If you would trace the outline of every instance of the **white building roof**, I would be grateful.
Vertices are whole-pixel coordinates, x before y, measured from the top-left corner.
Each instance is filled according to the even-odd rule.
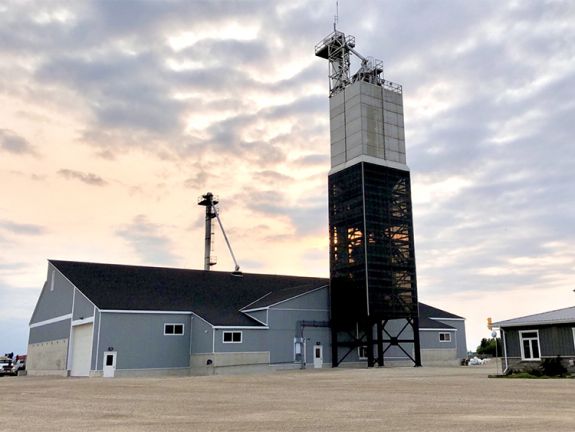
[[[565,308],[517,318],[503,321],[496,322],[492,325],[496,327],[512,327],[532,325],[545,325],[567,323],[575,323],[575,306],[573,307]]]

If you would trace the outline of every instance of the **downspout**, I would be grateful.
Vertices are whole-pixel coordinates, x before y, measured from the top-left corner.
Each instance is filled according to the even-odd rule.
[[[507,355],[506,344],[505,332],[502,327],[500,329],[502,336],[504,353],[505,363],[505,370],[503,371],[503,375],[507,375],[506,374],[509,368]]]
[[[300,369],[306,369],[306,346],[304,338],[304,327],[330,327],[330,321],[311,321],[301,320],[296,322],[296,336],[301,346],[302,351],[301,356],[301,362]]]

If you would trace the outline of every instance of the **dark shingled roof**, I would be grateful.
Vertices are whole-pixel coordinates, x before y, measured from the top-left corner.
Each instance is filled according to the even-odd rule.
[[[210,271],[169,268],[92,263],[50,260],[54,266],[100,309],[143,311],[174,311],[193,312],[214,325],[233,326],[261,326],[262,324],[242,313],[242,309],[264,308],[277,303],[328,285],[330,280],[326,278],[303,277],[244,273],[242,277],[237,277],[227,272]],[[462,318],[458,316],[419,302],[420,328],[450,328],[429,318]]]
[[[288,299],[289,299],[321,287],[327,287],[329,284],[329,279],[323,279],[323,283],[321,285],[313,284],[306,284],[298,286],[286,288],[274,291],[252,303],[246,306],[243,310],[249,310],[267,307]]]
[[[428,318],[429,317],[420,316],[419,323],[419,328],[424,329],[456,329],[453,327],[445,324],[435,320]]]
[[[420,302],[419,305],[419,313],[420,317],[437,318],[441,319],[442,318],[448,318],[463,319],[463,317],[459,316],[437,308],[428,305]]]
[[[282,298],[276,293],[282,290],[291,297],[325,285],[328,279],[320,278],[257,274],[244,273],[242,277],[233,276],[227,272],[121,265],[103,264],[50,260],[52,264],[100,309],[125,310],[192,311],[214,325],[247,326],[260,326],[262,325],[239,311],[267,294],[276,298]]]

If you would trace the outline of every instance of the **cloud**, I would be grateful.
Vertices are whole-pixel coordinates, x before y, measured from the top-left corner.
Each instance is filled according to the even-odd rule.
[[[36,153],[33,146],[24,138],[14,132],[14,131],[6,129],[0,129],[0,150],[15,154],[22,155],[35,155]]]
[[[0,272],[3,271],[7,271],[5,270],[11,271],[24,269],[28,267],[28,264],[23,262],[2,262],[4,263],[0,263]]]
[[[276,184],[285,186],[286,185],[293,182],[293,177],[279,173],[279,172],[271,170],[265,170],[254,173],[254,179],[262,184]]]
[[[178,130],[181,126],[180,118],[184,105],[170,96],[170,90],[165,81],[166,70],[157,54],[146,52],[135,55],[127,55],[112,48],[107,52],[85,58],[69,55],[58,56],[47,59],[36,71],[37,78],[42,82],[63,86],[73,89],[78,96],[86,98],[94,119],[94,126],[110,129],[138,130],[157,135]]]
[[[184,187],[196,190],[201,190],[204,186],[208,177],[207,172],[200,168],[200,169],[196,174],[192,176],[187,178],[184,182]]]
[[[272,190],[267,190],[263,191],[246,191],[241,195],[241,199],[245,204],[247,208],[253,212],[258,213],[270,218],[284,218],[290,221],[294,229],[293,237],[300,236],[316,235],[324,231],[327,232],[327,199],[312,196],[306,197],[294,203],[290,202],[284,192]]]
[[[31,224],[25,224],[17,222],[10,221],[4,220],[0,220],[0,228],[12,234],[23,235],[27,235],[36,236],[45,234],[48,230],[44,227],[39,225]]]
[[[210,39],[201,39],[189,47],[184,49],[178,53],[176,58],[184,64],[186,60],[191,61],[202,59],[202,67],[208,67],[211,65],[217,65],[228,64],[237,67],[250,66],[261,61],[262,59],[270,56],[270,49],[266,44],[265,40]]]
[[[121,227],[116,231],[116,235],[124,239],[144,263],[155,265],[172,265],[177,263],[180,259],[172,251],[173,244],[168,235],[162,233],[163,227],[158,224],[151,223],[145,215],[137,215],[130,224],[125,225]]]
[[[329,160],[330,162],[329,155],[325,154],[312,154],[300,157],[294,160],[295,165],[308,166],[329,166]]]
[[[66,169],[60,169],[58,172],[59,175],[67,179],[72,179],[79,180],[87,184],[95,186],[105,186],[107,183],[103,178],[95,174],[91,173],[86,173],[74,170]]]

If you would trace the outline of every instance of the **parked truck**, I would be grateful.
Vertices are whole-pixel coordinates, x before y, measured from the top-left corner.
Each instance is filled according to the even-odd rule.
[[[0,376],[8,375],[15,376],[21,371],[24,371],[26,368],[26,355],[18,355],[14,358],[14,353],[8,353],[0,357]]]

